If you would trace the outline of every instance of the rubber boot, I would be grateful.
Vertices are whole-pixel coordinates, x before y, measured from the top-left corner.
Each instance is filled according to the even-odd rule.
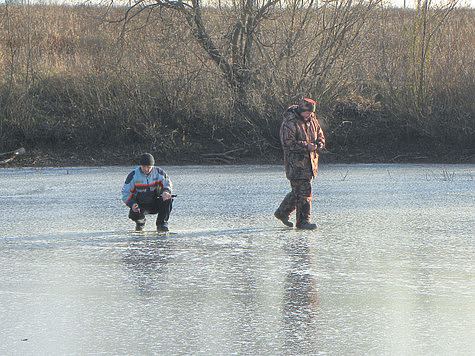
[[[312,230],[317,229],[317,224],[308,222],[304,223],[300,225],[297,225],[298,230],[299,229],[308,230]]]
[[[281,215],[279,211],[277,209],[274,214],[274,216],[278,219],[285,225],[288,227],[292,227],[295,225],[290,221],[289,220],[289,216],[287,216]]]
[[[168,221],[172,208],[172,204],[173,200],[171,199],[163,201],[161,198],[159,199],[158,212],[156,223],[157,231],[160,232],[168,232],[169,230],[168,225]]]
[[[160,232],[167,232],[169,231],[168,224],[167,222],[165,222],[157,224],[157,231]]]
[[[299,229],[312,230],[317,228],[316,224],[310,222],[311,208],[311,198],[300,198],[297,204],[297,226],[295,226]]]
[[[285,197],[276,211],[275,210],[274,216],[278,219],[285,225],[289,227],[293,227],[294,225],[289,219],[290,214],[296,209],[297,198],[296,197],[292,192],[289,192]]]

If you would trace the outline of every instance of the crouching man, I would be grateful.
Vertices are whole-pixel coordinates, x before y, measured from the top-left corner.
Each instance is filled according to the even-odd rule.
[[[143,231],[145,226],[146,220],[145,215],[153,214],[157,214],[156,225],[157,231],[162,232],[169,231],[168,226],[168,221],[172,207],[172,182],[166,173],[160,168],[155,166],[155,161],[153,156],[149,153],[144,153],[140,158],[139,162],[140,166],[134,169],[127,177],[124,185],[122,189],[122,200],[130,209],[128,217],[136,223],[135,231]]]

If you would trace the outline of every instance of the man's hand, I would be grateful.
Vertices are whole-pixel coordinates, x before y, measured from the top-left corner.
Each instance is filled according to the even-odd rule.
[[[135,202],[132,206],[132,211],[136,213],[140,212],[140,209],[138,204],[136,203]]]
[[[317,145],[316,145],[312,143],[308,143],[307,148],[309,152],[312,152],[317,150]]]
[[[166,191],[163,191],[162,195],[162,199],[165,201],[171,198],[172,197],[171,193],[165,190]]]

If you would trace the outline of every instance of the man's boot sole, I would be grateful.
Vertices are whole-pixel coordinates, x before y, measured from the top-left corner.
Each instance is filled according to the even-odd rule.
[[[314,224],[309,225],[311,226],[304,226],[306,225],[301,226],[297,226],[296,228],[302,230],[316,230],[318,227],[318,225]]]

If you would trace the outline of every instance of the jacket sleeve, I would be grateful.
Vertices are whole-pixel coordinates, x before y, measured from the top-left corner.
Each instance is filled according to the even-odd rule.
[[[325,146],[325,137],[322,129],[320,124],[319,124],[317,120],[318,125],[317,138],[317,143],[321,143],[321,148],[324,148]]]
[[[135,191],[135,178],[134,180],[135,171],[132,171],[127,177],[123,186],[122,191],[122,199],[125,204],[131,208],[134,203],[136,203],[135,194],[134,189]]]
[[[161,176],[163,177],[162,181],[163,185],[162,189],[165,191],[168,191],[171,195],[173,187],[172,184],[172,183],[169,177],[166,172],[161,169],[159,171]]]

